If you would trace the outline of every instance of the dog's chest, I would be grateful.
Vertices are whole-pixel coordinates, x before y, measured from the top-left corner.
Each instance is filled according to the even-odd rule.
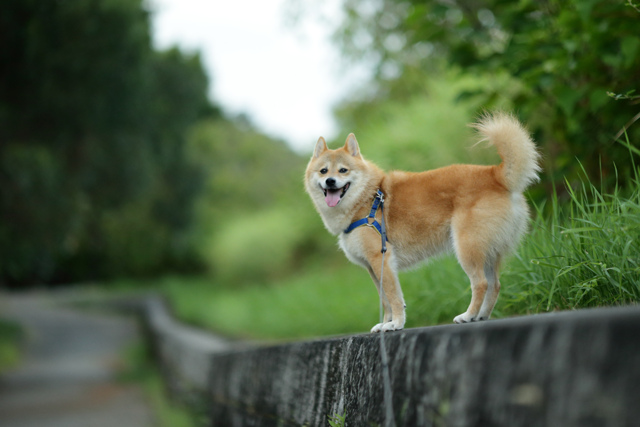
[[[367,259],[364,248],[364,243],[360,237],[359,233],[351,233],[349,234],[341,233],[338,238],[338,245],[350,261],[358,265],[367,266]]]

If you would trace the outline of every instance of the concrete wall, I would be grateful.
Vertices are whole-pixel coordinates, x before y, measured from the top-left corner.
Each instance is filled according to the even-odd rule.
[[[211,378],[212,356],[236,348],[231,342],[206,332],[177,322],[162,298],[156,297],[149,297],[134,301],[126,308],[138,311],[142,317],[142,322],[150,348],[161,370],[167,390],[173,399],[191,408],[192,412],[209,412],[208,406],[209,380]],[[120,302],[119,305],[122,309],[124,304]]]
[[[386,347],[389,355],[395,423],[403,426],[637,426],[640,419],[640,306],[622,308],[599,309],[498,320],[481,323],[413,329],[385,334]],[[183,331],[175,329],[170,333],[156,333],[161,362],[181,386],[204,395],[211,426],[327,426],[327,415],[346,414],[347,426],[388,425],[384,416],[379,335],[370,334],[285,344],[275,346],[238,349],[228,343],[200,345],[198,351],[184,349],[199,340],[180,341]],[[156,320],[155,328],[162,328],[163,321]]]

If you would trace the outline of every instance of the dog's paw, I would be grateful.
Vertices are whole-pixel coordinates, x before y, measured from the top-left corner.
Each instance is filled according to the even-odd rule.
[[[466,312],[464,313],[459,315],[455,317],[453,321],[458,324],[474,322],[480,320],[474,316],[472,316]]]
[[[372,333],[384,332],[400,330],[403,329],[403,325],[399,322],[395,321],[388,321],[390,322],[380,323],[374,326],[371,330]]]
[[[400,323],[395,321],[385,323],[382,327],[382,331],[384,332],[391,331],[402,330],[404,325]]]

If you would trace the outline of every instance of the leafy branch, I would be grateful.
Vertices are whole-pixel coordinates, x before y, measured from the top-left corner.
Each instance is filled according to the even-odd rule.
[[[633,104],[640,102],[640,95],[634,95],[635,89],[631,90],[624,94],[617,94],[613,92],[607,92],[607,95],[613,99],[617,101],[620,100],[628,100],[632,101],[632,105]]]
[[[626,5],[631,7],[636,10],[636,11],[640,13],[640,5],[636,4],[631,0],[627,0],[627,1]]]

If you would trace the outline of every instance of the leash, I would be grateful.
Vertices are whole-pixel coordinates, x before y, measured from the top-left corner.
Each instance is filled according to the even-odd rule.
[[[381,246],[382,260],[379,281],[379,297],[380,301],[379,308],[379,321],[382,326],[384,319],[384,312],[383,301],[385,297],[383,286],[384,263],[387,250],[387,240],[386,226],[384,216],[384,194],[378,189],[374,198],[370,212],[368,216],[352,223],[343,231],[346,235],[355,229],[362,226],[366,226],[374,228],[381,235]],[[385,418],[384,427],[396,427],[392,399],[392,394],[389,363],[384,337],[385,333],[381,330],[380,333],[380,345],[382,376],[384,392],[384,398]],[[380,209],[381,215],[381,222],[377,222],[376,215],[378,209]]]
[[[388,357],[384,337],[385,333],[382,329],[380,332],[380,349],[382,361],[382,370],[384,393],[385,421],[385,427],[395,427],[395,421],[393,408],[391,382]],[[375,218],[375,211],[377,207],[376,201],[379,201],[379,206],[381,213],[381,221],[380,228],[376,227],[381,236],[381,250],[382,256],[381,269],[379,279],[379,297],[380,301],[379,308],[379,314],[380,324],[384,323],[384,316],[383,299],[385,296],[383,286],[383,279],[385,255],[387,251],[386,242],[387,242],[386,229],[383,207],[384,207],[384,195],[379,189],[374,202],[375,210],[372,206],[372,212]],[[374,220],[374,226],[378,222]]]

